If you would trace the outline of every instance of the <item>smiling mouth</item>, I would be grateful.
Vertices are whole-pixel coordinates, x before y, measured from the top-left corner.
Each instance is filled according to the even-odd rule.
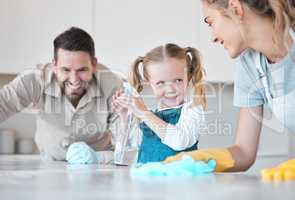
[[[81,83],[75,84],[69,83],[71,82],[67,82],[66,81],[65,86],[72,90],[77,90],[81,88],[82,86],[82,84]]]
[[[169,99],[173,99],[177,97],[177,95],[175,94],[167,94],[169,95],[165,95],[165,98]]]

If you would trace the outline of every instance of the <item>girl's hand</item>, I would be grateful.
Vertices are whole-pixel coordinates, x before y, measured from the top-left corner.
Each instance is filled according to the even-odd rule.
[[[134,97],[129,95],[125,95],[122,91],[121,93],[116,96],[118,97],[115,97],[113,103],[116,107],[118,111],[126,116],[129,109],[136,117],[141,118],[142,118],[146,111],[147,113],[148,111],[148,110],[143,100],[139,97]]]
[[[136,117],[137,116],[139,118],[143,118],[143,117],[147,111],[148,113],[149,111],[141,97],[132,97],[132,105],[131,107],[132,111]]]

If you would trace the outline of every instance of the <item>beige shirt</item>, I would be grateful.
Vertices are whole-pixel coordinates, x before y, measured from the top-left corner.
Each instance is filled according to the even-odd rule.
[[[111,148],[111,137],[119,126],[119,117],[111,112],[111,98],[114,92],[122,86],[122,82],[117,76],[104,66],[98,64],[97,71],[89,85],[85,94],[80,100],[79,104],[74,108],[68,99],[64,96],[53,72],[51,64],[38,66],[34,69],[21,74],[0,90],[0,123],[4,121],[14,114],[21,111],[25,108],[30,112],[37,114],[37,125],[35,139],[37,145],[40,151],[47,159],[60,160],[64,160],[67,148],[72,143],[76,141],[85,141],[96,150],[107,150]]]

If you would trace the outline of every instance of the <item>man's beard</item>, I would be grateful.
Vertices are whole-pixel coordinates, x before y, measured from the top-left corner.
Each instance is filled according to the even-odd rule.
[[[67,82],[67,81],[60,84],[61,85],[61,89],[63,93],[67,98],[73,105],[77,105],[80,100],[86,92],[89,84],[86,82],[85,81],[81,83],[80,87],[74,90],[71,88],[69,87],[71,86],[67,85],[71,83]]]

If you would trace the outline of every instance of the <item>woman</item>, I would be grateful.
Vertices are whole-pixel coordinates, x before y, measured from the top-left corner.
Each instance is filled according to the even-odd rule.
[[[295,35],[294,31],[295,27],[295,0],[201,0],[205,23],[212,29],[213,37],[213,42],[218,42],[222,44],[228,52],[231,58],[235,58],[239,57],[239,62],[235,79],[234,98],[234,104],[240,108],[239,119],[235,144],[225,149],[204,149],[187,153],[196,160],[204,160],[215,159],[217,163],[216,171],[241,171],[246,170],[254,163],[256,156],[262,124],[263,112],[263,104],[267,105],[273,112],[276,116],[291,132],[295,133]],[[264,170],[263,177],[269,179],[295,179],[295,160],[290,160],[277,168]],[[167,162],[173,161],[181,158],[182,154],[176,156],[167,158]]]

